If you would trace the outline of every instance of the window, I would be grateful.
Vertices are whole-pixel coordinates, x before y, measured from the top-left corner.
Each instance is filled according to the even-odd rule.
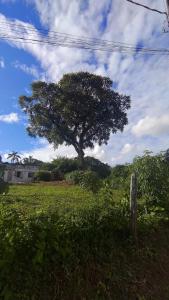
[[[34,173],[33,172],[29,172],[28,174],[28,178],[33,178],[34,177]]]
[[[22,176],[21,177],[22,173],[21,171],[17,171],[16,173],[16,177],[19,178],[23,177]]]

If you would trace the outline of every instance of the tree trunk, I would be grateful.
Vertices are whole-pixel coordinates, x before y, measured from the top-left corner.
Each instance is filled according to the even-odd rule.
[[[84,153],[82,149],[79,149],[78,154],[78,156],[80,163],[81,168],[84,169],[85,165],[84,164]]]

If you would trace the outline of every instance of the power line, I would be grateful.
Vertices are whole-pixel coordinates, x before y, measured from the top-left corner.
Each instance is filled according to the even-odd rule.
[[[1,22],[0,20],[0,26],[3,25],[13,26],[12,27],[12,29],[15,30],[15,33],[21,34],[29,33],[27,32],[28,30],[30,35],[31,32],[31,34],[35,33],[39,35],[39,32],[42,33],[40,32],[44,33],[43,38],[61,38],[66,39],[68,38],[74,40],[83,41],[85,38],[85,40],[93,43],[98,43],[98,41],[100,45],[101,41],[103,43],[109,44],[110,43],[115,43],[120,45],[131,46],[131,44],[122,42],[117,42],[109,41],[104,39],[92,38],[70,34],[63,33],[55,31],[48,30],[40,28],[35,28],[37,29],[27,26],[27,29],[25,25],[23,26],[20,24],[14,24],[11,22],[5,21],[7,22]],[[5,31],[9,28],[1,26],[0,29],[2,29],[4,33]],[[45,35],[48,34],[48,36]]]
[[[131,3],[142,7],[149,10],[160,14],[164,14],[164,15],[168,16],[167,12],[161,11],[150,7],[140,3],[136,2],[132,0],[125,0]]]
[[[29,44],[39,44],[48,45],[54,47],[61,47],[82,49],[86,50],[95,51],[114,52],[118,52],[126,54],[139,54],[162,55],[169,55],[169,49],[162,48],[160,49],[147,48],[139,46],[131,45],[131,44],[112,41],[102,40],[97,38],[81,37],[74,35],[52,31],[49,31],[41,29],[38,31],[29,25],[27,26],[19,24],[13,24],[13,22],[0,22],[0,31],[4,32],[0,36],[2,40],[6,40],[9,42]],[[13,33],[5,34],[9,30],[12,25]],[[29,37],[26,36],[29,34]],[[44,36],[44,32],[46,33]]]

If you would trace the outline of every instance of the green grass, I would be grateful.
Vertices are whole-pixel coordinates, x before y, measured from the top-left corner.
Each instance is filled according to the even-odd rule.
[[[70,210],[85,205],[89,202],[93,200],[93,194],[84,190],[77,186],[65,185],[64,186],[60,185],[34,184],[29,185],[9,185],[9,191],[7,195],[1,195],[0,198],[3,203],[8,203],[9,206],[20,210],[26,214],[33,214],[41,210],[45,211],[50,210],[56,210],[62,211],[66,209]]]

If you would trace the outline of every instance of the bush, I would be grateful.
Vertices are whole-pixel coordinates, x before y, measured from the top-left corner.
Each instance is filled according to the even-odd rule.
[[[94,192],[92,193],[97,193],[99,191],[101,184],[101,182],[98,176],[95,172],[91,171],[85,171],[81,174],[80,179],[80,185],[81,187],[86,189],[87,190]]]
[[[106,164],[95,158],[91,157],[85,157],[85,169],[87,169],[96,173],[97,173],[98,176],[103,179],[107,177],[111,174],[111,170],[110,166],[109,166]]]
[[[124,191],[129,191],[130,182],[131,166],[126,164],[127,165],[117,165],[114,167],[112,169],[110,177],[111,184],[114,189],[120,189]]]
[[[42,181],[51,181],[52,179],[52,175],[50,171],[38,171],[35,175],[35,180]]]
[[[53,169],[51,174],[52,180],[60,181],[64,179],[64,175],[57,169]]]
[[[0,194],[6,193],[4,194],[8,193],[9,187],[8,183],[4,182],[4,181],[1,177],[0,180]]]
[[[84,172],[82,171],[75,171],[68,173],[65,175],[65,179],[69,182],[73,184],[80,184],[80,182]]]
[[[66,158],[62,157],[64,158],[59,158],[54,160],[50,163],[44,163],[41,167],[42,171],[43,170],[53,171],[54,170],[59,172],[64,175],[71,172],[75,171],[79,171],[88,170],[96,172],[99,177],[101,178],[105,178],[109,176],[111,172],[111,167],[106,164],[103,163],[97,159],[96,159],[92,157],[85,157],[84,160],[84,165],[83,169],[82,169],[80,160],[78,158],[70,159]]]
[[[94,193],[98,192],[98,189],[99,191],[101,185],[101,181],[96,173],[92,171],[75,171],[68,174],[67,174],[65,178],[70,182],[74,184],[77,184],[83,188]]]
[[[126,219],[122,218],[118,211],[108,207],[106,208],[93,199],[77,207],[75,203],[71,211],[70,209],[60,212],[56,209],[40,211],[35,209],[33,214],[27,215],[20,210],[15,208],[10,208],[9,205],[0,205],[0,238],[1,242],[0,253],[1,270],[0,275],[0,299],[8,300],[53,299],[70,299],[67,297],[63,297],[63,292],[67,279],[74,284],[74,279],[71,272],[78,266],[82,264],[86,267],[86,259],[93,261],[93,257],[98,257],[102,261],[112,249],[113,244],[115,248],[115,237],[126,233]],[[47,296],[51,291],[52,295]],[[49,289],[53,286],[52,290]],[[88,299],[94,299],[93,297]]]
[[[134,161],[133,166],[133,170],[137,173],[138,181],[138,196],[144,198],[147,206],[151,206],[153,205],[157,206],[168,207],[169,209],[169,202],[167,202],[168,197],[169,193],[169,165],[167,161],[165,160],[163,155],[161,154],[154,156],[153,156],[151,152],[146,151],[143,157],[137,157]]]

